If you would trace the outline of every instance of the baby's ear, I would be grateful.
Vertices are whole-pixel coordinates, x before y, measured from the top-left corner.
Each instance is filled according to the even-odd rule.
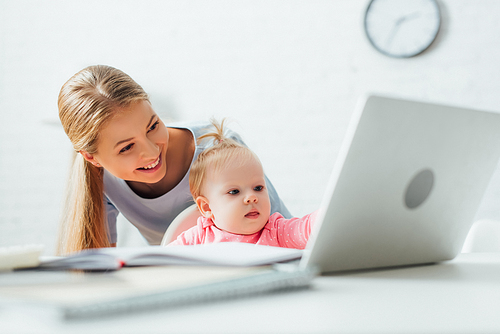
[[[213,214],[210,207],[209,202],[207,198],[203,196],[198,196],[196,199],[196,203],[199,210],[202,215],[206,218],[213,218]]]

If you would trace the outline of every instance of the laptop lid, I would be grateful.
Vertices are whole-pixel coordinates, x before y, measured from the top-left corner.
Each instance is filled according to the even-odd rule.
[[[316,222],[301,262],[302,267],[317,266],[324,272],[396,266],[437,262],[452,259],[459,253],[500,156],[500,114],[454,107],[371,95],[363,99],[354,113],[336,162],[320,208]]]

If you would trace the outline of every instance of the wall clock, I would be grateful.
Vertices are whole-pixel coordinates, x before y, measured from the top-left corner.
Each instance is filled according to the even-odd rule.
[[[441,18],[439,6],[435,0],[371,0],[367,7],[364,19],[364,29],[370,43],[380,52],[388,56],[400,58],[404,58],[416,56],[426,50],[433,42],[437,36],[441,22]]]

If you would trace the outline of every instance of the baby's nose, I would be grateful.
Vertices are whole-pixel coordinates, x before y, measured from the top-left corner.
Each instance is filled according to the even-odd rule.
[[[245,198],[245,203],[247,204],[254,203],[258,202],[258,200],[256,196],[254,195],[250,195]]]

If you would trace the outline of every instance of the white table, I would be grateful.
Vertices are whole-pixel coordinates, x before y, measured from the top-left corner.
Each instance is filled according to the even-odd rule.
[[[165,309],[90,320],[64,321],[30,309],[14,308],[0,308],[0,333],[166,333],[392,333],[500,333],[500,253],[472,253],[459,255],[455,260],[436,265],[420,266],[387,270],[369,271],[316,277],[310,289],[225,301],[172,309]]]

